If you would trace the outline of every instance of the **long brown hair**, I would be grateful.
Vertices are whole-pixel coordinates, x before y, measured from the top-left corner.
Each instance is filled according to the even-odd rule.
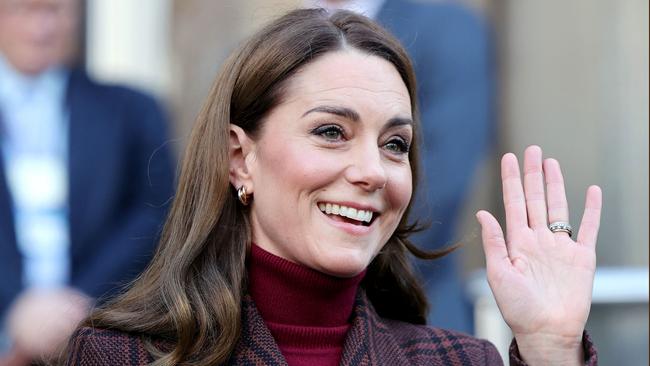
[[[415,77],[409,58],[399,42],[380,27],[365,17],[349,12],[328,13],[321,9],[303,9],[293,11],[266,26],[230,56],[222,68],[197,119],[183,160],[178,189],[157,250],[151,264],[126,292],[101,308],[94,311],[84,325],[109,328],[144,335],[151,352],[158,357],[155,365],[210,365],[225,362],[236,345],[241,329],[241,301],[246,289],[246,257],[251,235],[247,213],[237,200],[234,189],[229,182],[229,123],[237,124],[255,139],[265,117],[281,100],[287,81],[297,70],[326,53],[347,48],[353,48],[382,58],[392,63],[401,76],[410,94],[412,111],[415,119],[414,135],[419,137],[419,123],[417,118]],[[380,315],[394,319],[423,324],[427,310],[426,298],[410,267],[407,251],[420,258],[436,258],[445,253],[427,253],[413,246],[407,238],[416,226],[408,223],[408,208],[396,231],[369,267],[362,285]],[[418,179],[418,143],[414,140],[409,155],[413,176],[413,192]],[[165,352],[155,349],[149,339],[164,339],[172,341],[174,348]]]

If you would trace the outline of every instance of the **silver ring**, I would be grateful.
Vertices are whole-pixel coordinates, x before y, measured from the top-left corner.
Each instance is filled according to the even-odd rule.
[[[570,224],[567,222],[557,221],[552,223],[548,226],[550,230],[554,233],[559,232],[563,232],[567,233],[571,238],[572,234],[572,228]]]

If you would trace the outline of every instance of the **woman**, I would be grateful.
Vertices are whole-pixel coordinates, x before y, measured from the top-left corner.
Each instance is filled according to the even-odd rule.
[[[423,293],[410,268],[406,252],[422,258],[433,258],[445,253],[423,253],[406,239],[416,229],[407,217],[417,177],[418,128],[414,76],[408,57],[397,41],[368,19],[348,12],[332,14],[313,9],[292,11],[256,34],[226,62],[197,121],[185,156],[177,193],[157,252],[150,266],[126,293],[92,314],[70,343],[67,365],[125,364],[186,365],[246,364],[251,365],[368,365],[372,364],[491,365],[502,362],[491,343],[464,335],[423,326],[427,307]],[[511,355],[513,364],[595,364],[597,356],[583,330],[588,315],[595,264],[594,248],[600,213],[600,191],[596,186],[588,189],[586,214],[576,243],[569,238],[567,227],[548,230],[547,221],[568,221],[560,168],[555,160],[543,161],[539,147],[529,147],[525,154],[524,194],[515,155],[505,154],[502,164],[508,235],[507,245],[497,220],[484,210],[476,214],[482,226],[489,280],[503,315],[515,334]],[[544,199],[544,175],[548,192],[548,209]]]

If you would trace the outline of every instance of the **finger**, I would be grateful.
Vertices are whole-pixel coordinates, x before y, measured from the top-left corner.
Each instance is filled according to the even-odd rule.
[[[594,185],[589,187],[586,194],[585,208],[579,230],[577,241],[579,243],[590,246],[595,246],[597,239],[600,223],[602,203],[602,193],[600,187]]]
[[[542,162],[542,151],[540,147],[536,146],[530,146],[525,150],[524,159],[524,186],[525,196],[528,218],[528,223],[531,228],[543,227],[547,227],[547,213]]]
[[[511,264],[508,253],[502,229],[497,220],[489,212],[481,210],[476,215],[482,229],[482,242],[486,258],[486,262],[488,269],[493,268],[501,268],[502,266]]]
[[[546,184],[548,213],[548,221],[551,223],[559,221],[564,222],[568,222],[569,218],[568,206],[566,196],[564,182],[560,166],[557,160],[553,159],[545,159],[543,165]],[[567,233],[561,232],[556,233],[556,235],[568,235]]]
[[[512,233],[522,228],[528,228],[528,223],[525,200],[518,163],[516,156],[512,153],[508,153],[503,156],[501,163],[504,207],[506,215],[506,225],[508,236],[511,237]]]

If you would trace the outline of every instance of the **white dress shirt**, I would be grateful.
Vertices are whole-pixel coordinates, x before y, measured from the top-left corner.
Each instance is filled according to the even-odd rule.
[[[60,69],[53,69],[32,78],[18,73],[0,54],[0,135],[5,176],[12,203],[17,245],[23,259],[23,282],[26,287],[58,287],[68,282],[70,269],[69,247],[70,243],[67,200],[68,192],[67,156],[68,118],[65,103],[67,73]]]

